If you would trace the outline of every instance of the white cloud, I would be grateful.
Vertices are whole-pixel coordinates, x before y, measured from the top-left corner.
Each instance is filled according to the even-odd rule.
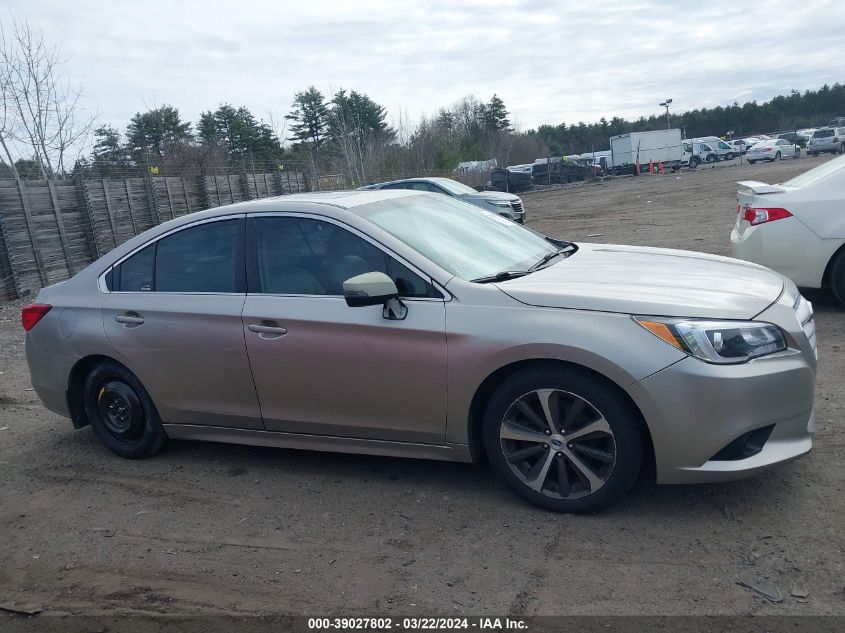
[[[224,101],[247,106],[259,116],[287,113],[294,93],[312,84],[326,92],[342,87],[363,90],[397,116],[400,109],[415,118],[472,93],[485,100],[497,92],[524,129],[543,123],[593,121],[602,116],[634,117],[659,112],[658,102],[671,96],[676,111],[774,96],[844,80],[845,41],[840,30],[845,21],[845,3],[834,1],[742,3],[720,0],[692,4],[660,0],[565,2],[463,2],[459,0],[336,2],[316,0],[306,3],[272,2],[130,2],[12,0],[11,9],[63,45],[69,75],[83,83],[89,108],[99,110],[102,119],[123,128],[133,113],[155,104],[171,103],[191,120]]]

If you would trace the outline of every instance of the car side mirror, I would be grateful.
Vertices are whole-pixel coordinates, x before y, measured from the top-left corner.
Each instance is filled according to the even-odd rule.
[[[369,272],[350,278],[343,282],[344,297],[348,306],[353,307],[360,307],[378,305],[384,305],[383,317],[390,320],[403,320],[407,315],[407,307],[399,298],[398,288],[393,280],[383,272]]]

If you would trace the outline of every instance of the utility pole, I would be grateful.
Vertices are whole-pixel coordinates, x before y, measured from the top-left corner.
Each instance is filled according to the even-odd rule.
[[[670,125],[669,106],[673,101],[670,97],[663,102],[659,103],[659,106],[666,108],[666,113],[667,129],[670,129]]]

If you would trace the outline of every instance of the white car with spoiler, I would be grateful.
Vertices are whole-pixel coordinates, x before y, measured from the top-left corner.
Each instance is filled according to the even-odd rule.
[[[782,184],[772,185],[754,181],[739,182],[740,188],[737,197],[737,216],[731,235],[732,253],[734,257],[767,266],[788,277],[801,287],[814,288],[830,286],[838,299],[845,304],[845,155],[829,161]]]

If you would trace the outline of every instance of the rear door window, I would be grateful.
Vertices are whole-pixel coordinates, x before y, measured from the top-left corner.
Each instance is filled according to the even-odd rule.
[[[184,292],[229,293],[237,292],[237,256],[239,237],[239,220],[235,219],[208,223],[185,229],[158,241],[156,258],[154,287],[156,292]]]

